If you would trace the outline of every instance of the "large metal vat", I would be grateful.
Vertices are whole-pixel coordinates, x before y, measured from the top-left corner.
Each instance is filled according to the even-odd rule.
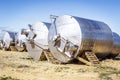
[[[3,47],[3,41],[4,31],[2,30],[0,30],[0,49],[4,48]]]
[[[31,57],[37,60],[40,60],[45,57],[42,55],[42,54],[44,50],[48,50],[48,32],[50,25],[49,23],[43,22],[38,22],[30,26],[30,32],[28,33],[26,45],[27,49],[28,52]]]
[[[3,40],[0,40],[0,49],[4,48],[3,47]]]
[[[63,16],[53,17],[52,18],[54,19],[52,23],[52,25],[49,32],[49,47],[50,51],[53,55],[55,58],[64,63],[67,63],[72,60],[78,56],[82,56],[82,54],[86,51],[91,51],[95,53],[99,58],[103,58],[108,55],[111,51],[112,49],[113,41],[112,32],[108,25],[103,22],[91,20],[78,17],[66,15]]]
[[[20,33],[22,32],[20,31],[16,34],[15,39],[15,46],[17,50],[21,52],[21,51],[25,51],[26,49],[25,43],[26,41],[26,36]]]
[[[113,32],[113,42],[112,53],[109,55],[112,57],[116,57],[119,53],[120,55],[120,37],[117,33]]]
[[[15,38],[16,32],[5,31],[5,33],[3,37],[3,49],[6,50],[11,50],[13,48],[9,48],[15,46]]]

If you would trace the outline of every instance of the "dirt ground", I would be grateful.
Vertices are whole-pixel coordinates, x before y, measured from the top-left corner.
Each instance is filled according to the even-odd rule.
[[[27,52],[22,52],[4,51],[0,51],[0,80],[120,80],[120,60],[115,60],[109,59],[102,61],[100,66],[96,67],[83,65],[84,64],[53,64],[46,61],[40,61],[34,60],[30,58]]]

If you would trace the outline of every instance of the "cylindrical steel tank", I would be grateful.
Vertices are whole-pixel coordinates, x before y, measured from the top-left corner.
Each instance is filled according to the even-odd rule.
[[[26,36],[21,34],[21,31],[20,31],[16,34],[15,39],[15,46],[17,50],[21,52],[21,51],[25,51],[26,49],[25,43],[26,41]]]
[[[3,47],[3,40],[0,40],[0,49],[4,48]]]
[[[48,33],[50,25],[50,23],[42,22],[38,22],[30,26],[30,31],[27,37],[26,47],[29,54],[33,59],[40,60],[40,59],[42,55],[43,51],[48,49]]]
[[[108,25],[103,22],[91,20],[90,19],[86,19],[78,17],[66,15],[62,16],[60,16],[56,17],[52,23],[52,25],[49,32],[49,40],[48,38],[49,44],[49,48],[54,57],[60,61],[64,63],[66,63],[72,60],[78,56],[82,56],[83,52],[87,51],[91,51],[95,53],[99,58],[103,58],[108,55],[111,51],[112,49],[113,41],[112,32]]]
[[[15,38],[16,32],[5,31],[5,33],[3,37],[3,48],[6,50],[10,50],[10,46],[15,46]]]
[[[117,33],[113,32],[113,44],[112,51],[110,55],[112,57],[116,57],[119,53],[120,55],[120,37]]]
[[[4,48],[3,47],[3,41],[4,31],[0,30],[0,49]]]

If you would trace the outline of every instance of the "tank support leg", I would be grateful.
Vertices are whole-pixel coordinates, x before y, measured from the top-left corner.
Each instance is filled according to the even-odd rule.
[[[88,61],[80,57],[77,57],[77,59],[81,62],[86,64],[87,65],[91,66],[92,64]]]
[[[88,59],[85,59],[81,57],[77,57],[78,60],[86,64],[87,65],[91,66],[91,65],[95,66],[100,65],[99,59],[97,57],[93,52],[88,52],[88,51],[84,53],[86,58]]]
[[[17,51],[16,47],[14,46],[10,46],[10,50],[13,51]]]
[[[44,51],[44,53],[49,63],[50,62],[56,64],[61,64],[61,62],[59,60],[55,59],[53,55],[49,52],[48,51]]]

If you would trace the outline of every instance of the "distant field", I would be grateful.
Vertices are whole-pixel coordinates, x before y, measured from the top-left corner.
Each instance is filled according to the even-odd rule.
[[[101,62],[101,66],[96,67],[83,65],[81,64],[53,64],[46,61],[37,61],[30,58],[27,52],[20,52],[4,51],[0,51],[0,80],[120,80],[120,61],[118,57],[117,60],[108,59]]]

